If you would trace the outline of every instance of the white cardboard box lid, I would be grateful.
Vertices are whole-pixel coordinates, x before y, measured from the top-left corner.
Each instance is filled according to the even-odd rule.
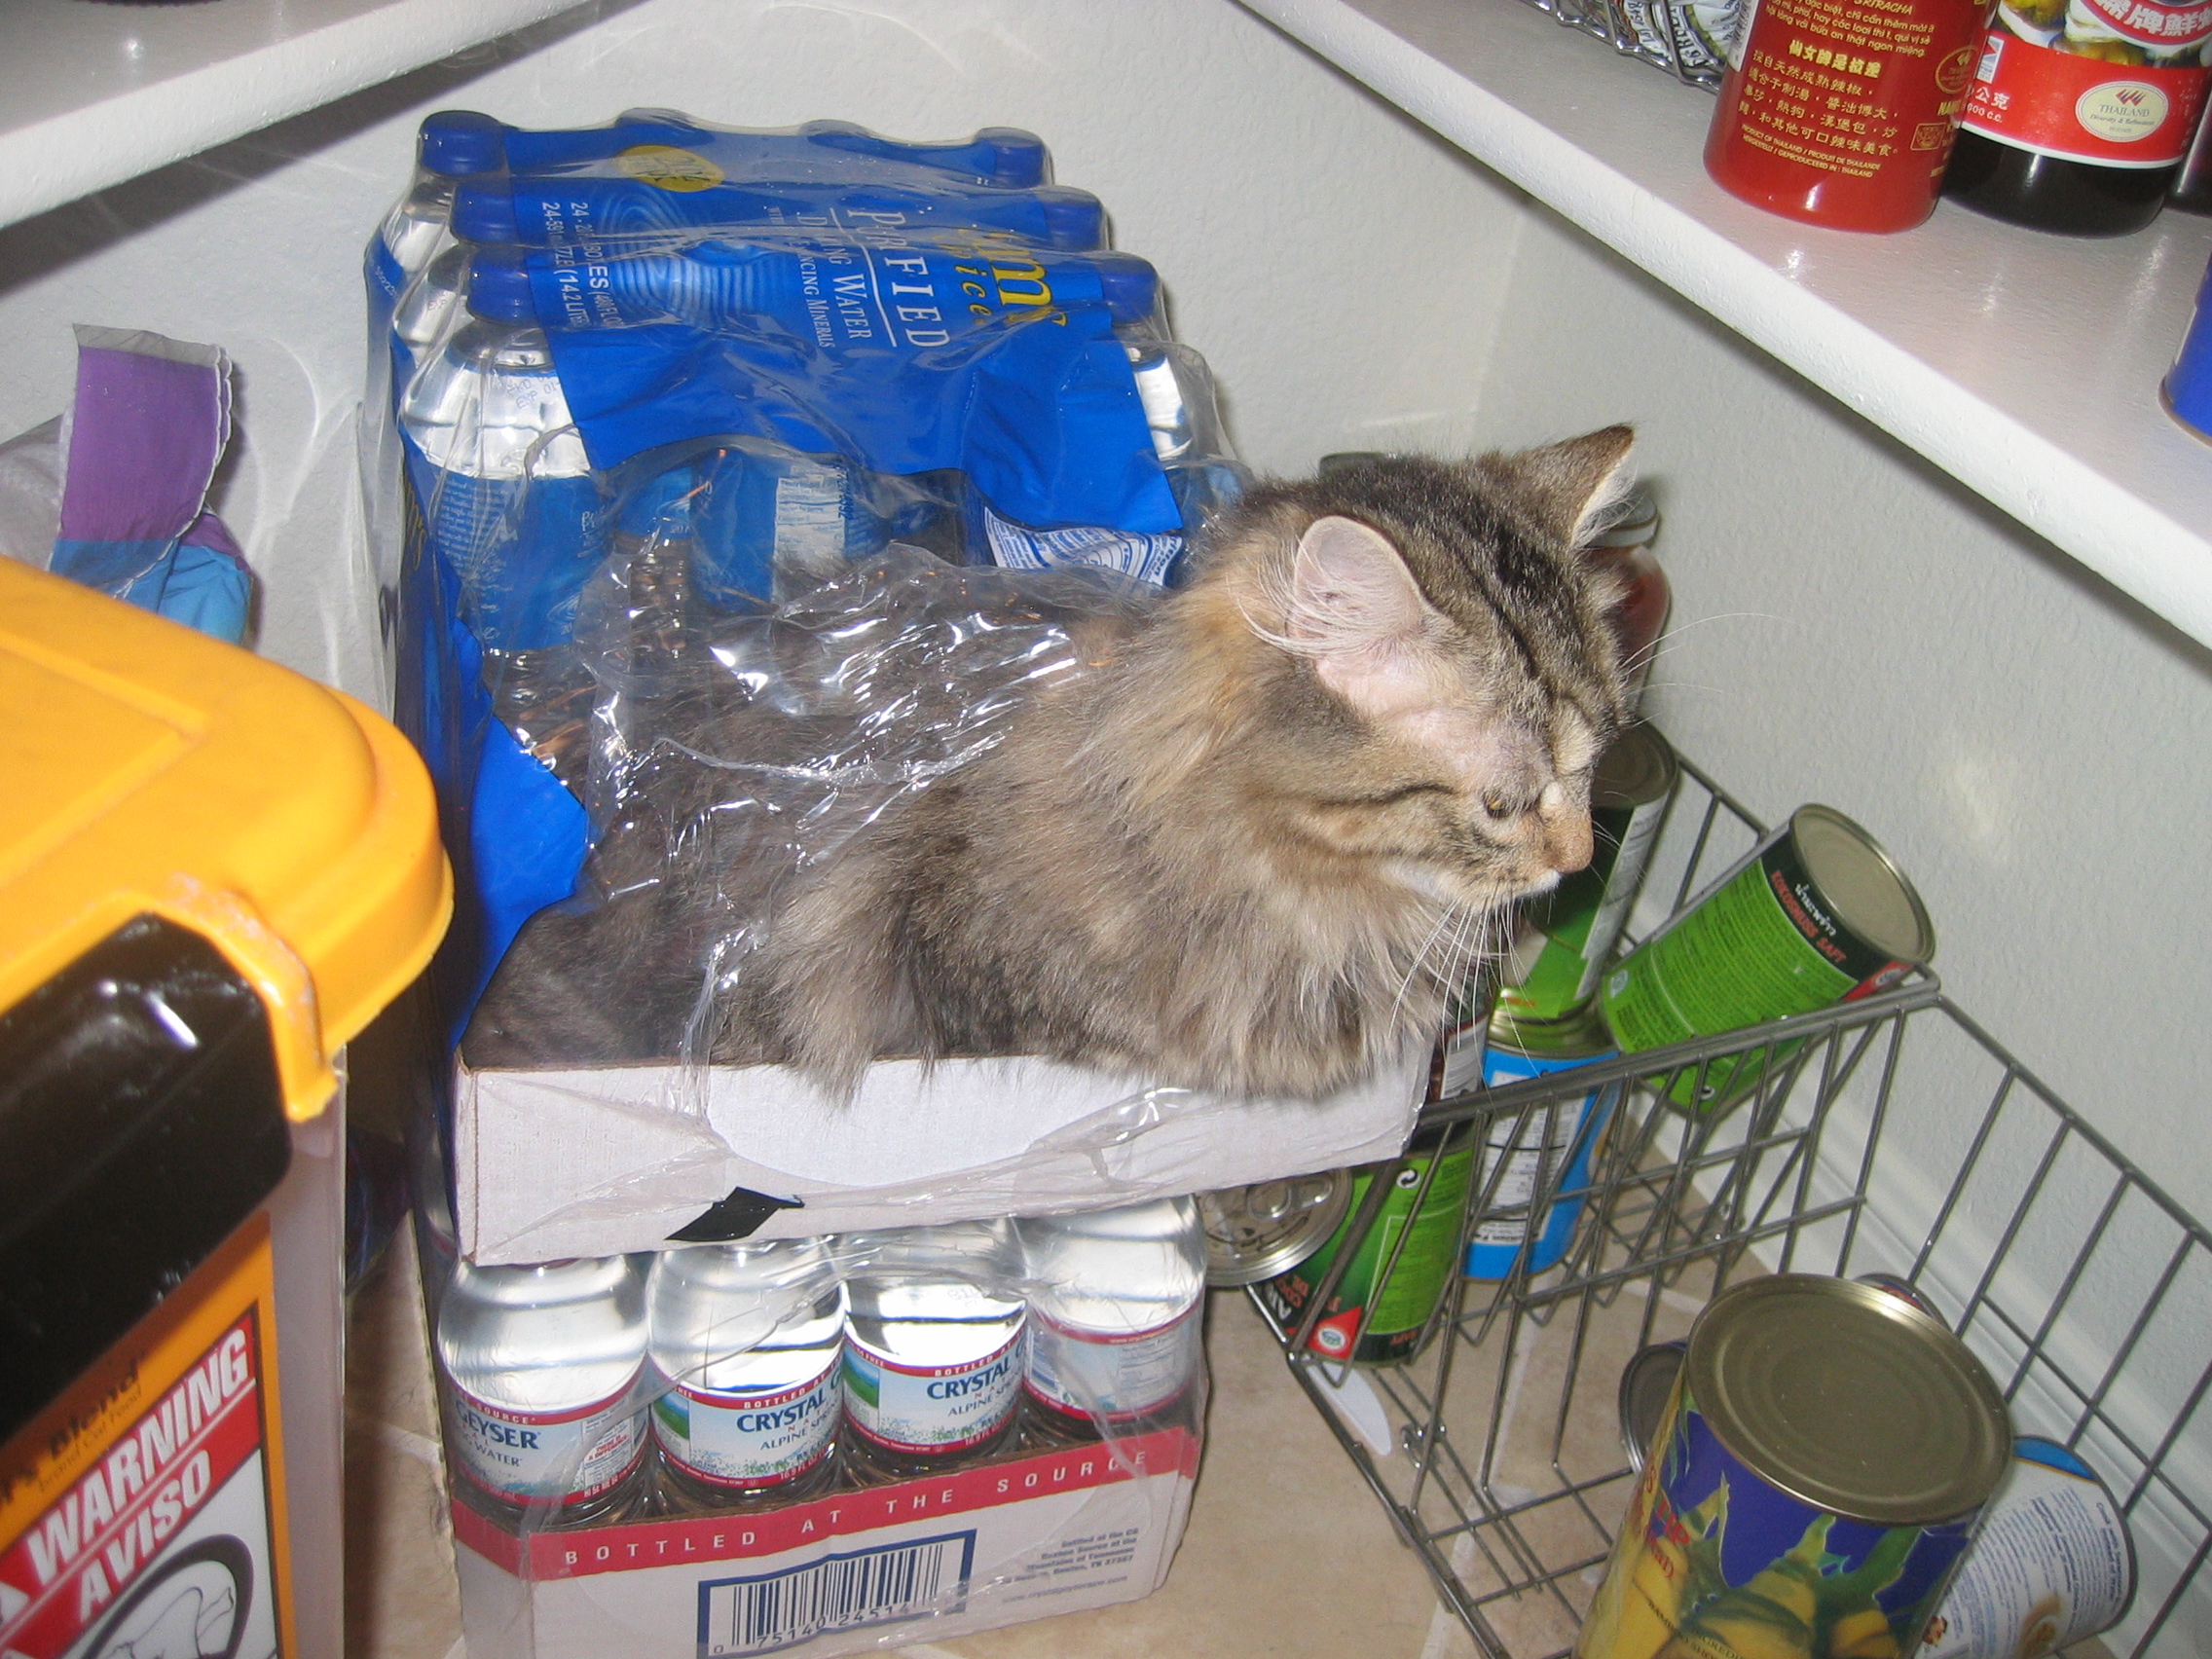
[[[877,1062],[851,1103],[832,1103],[785,1067],[687,1070],[662,1065],[564,1072],[457,1071],[455,1116],[456,1219],[462,1252],[479,1263],[516,1263],[655,1249],[739,1187],[800,1205],[773,1213],[752,1235],[762,1238],[1107,1205],[1266,1180],[1393,1157],[1412,1128],[1427,1055],[1411,1050],[1359,1084],[1320,1101],[1225,1099],[1033,1057]]]

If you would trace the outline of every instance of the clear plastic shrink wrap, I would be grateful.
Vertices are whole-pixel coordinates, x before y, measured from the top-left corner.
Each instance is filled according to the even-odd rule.
[[[1202,359],[1167,337],[1153,268],[1109,248],[1098,200],[1051,182],[1050,158],[1034,135],[997,128],[952,144],[901,144],[834,121],[780,132],[733,132],[662,111],[634,111],[602,128],[533,133],[455,111],[425,121],[423,169],[369,251],[374,381],[388,382],[399,453],[380,433],[365,448],[372,498],[402,496],[399,511],[371,513],[394,590],[399,717],[429,756],[465,895],[440,972],[455,1036],[525,921],[574,893],[588,847],[638,880],[648,819],[674,832],[702,809],[701,771],[742,760],[741,794],[765,777],[733,744],[765,686],[793,709],[765,742],[783,765],[866,764],[909,787],[988,736],[995,699],[1017,693],[1025,670],[992,672],[955,641],[965,611],[993,633],[1027,626],[1040,652],[1062,620],[1136,603],[1095,576],[1027,588],[972,569],[1100,568],[1147,584],[1170,583],[1209,514],[1241,491]],[[877,603],[890,585],[923,635],[872,652],[879,667],[978,676],[922,712],[882,681],[849,684],[803,636],[835,637],[829,608]],[[747,903],[726,878],[703,894],[716,916]],[[805,731],[841,719],[849,730],[813,755]],[[583,903],[613,891],[596,869]]]
[[[1200,1340],[1205,1249],[1193,1203],[1171,1198],[1051,1220],[991,1221],[502,1268],[454,1266],[434,1320],[470,1650],[549,1659],[609,1651],[762,1652],[811,1641],[809,1655],[896,1646],[1148,1593],[1165,1575],[1194,1479],[1207,1387]]]

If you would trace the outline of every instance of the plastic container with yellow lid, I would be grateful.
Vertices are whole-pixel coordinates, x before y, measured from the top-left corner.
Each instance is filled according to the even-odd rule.
[[[387,722],[350,699],[248,654],[56,578],[0,560],[0,1649],[31,1659],[152,1650],[184,1629],[197,1653],[335,1659],[340,1650],[344,1050],[422,971],[444,929],[453,900],[428,780],[416,754]]]

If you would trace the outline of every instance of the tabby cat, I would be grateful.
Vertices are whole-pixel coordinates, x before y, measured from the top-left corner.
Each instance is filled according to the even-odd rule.
[[[686,1051],[720,1063],[793,1063],[832,1094],[849,1092],[872,1058],[1034,1052],[1168,1084],[1236,1094],[1316,1098],[1437,1029],[1446,994],[1509,905],[1588,863],[1591,767],[1625,717],[1622,663],[1608,614],[1622,595],[1582,549],[1626,494],[1632,432],[1619,425],[1541,449],[1458,462],[1400,457],[1256,490],[1216,532],[1193,580],[1141,616],[1094,619],[1075,631],[1071,665],[1012,715],[995,745],[921,789],[905,792],[785,891],[770,925],[704,980],[696,939],[673,996],[691,998]],[[541,1041],[577,1003],[650,999],[587,913],[539,917],[505,961],[468,1040],[476,1064],[558,1063]]]

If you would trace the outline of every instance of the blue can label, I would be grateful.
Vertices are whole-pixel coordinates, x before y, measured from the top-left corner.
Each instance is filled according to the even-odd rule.
[[[1723,1447],[1678,1383],[1664,1455],[1650,1461],[1637,1487],[1607,1572],[1575,1649],[1579,1659],[1652,1659],[1660,1653],[1694,1653],[1705,1659],[1814,1659],[1913,1655],[1954,1567],[1970,1541],[1974,1515],[1927,1526],[1887,1527],[1841,1518],[1790,1497],[1754,1474]]]
[[[1548,1270],[1564,1258],[1586,1199],[1595,1149],[1621,1091],[1617,1083],[1588,1091],[1579,1101],[1560,1101],[1503,1118],[1487,1128],[1477,1193],[1488,1193],[1487,1212],[1472,1229],[1465,1267],[1466,1276],[1486,1281],[1510,1277],[1525,1246],[1530,1274]],[[1485,1053],[1482,1082],[1492,1088],[1610,1058],[1610,1051],[1570,1057],[1525,1054],[1493,1045]],[[1529,1208],[1545,1188],[1558,1196],[1536,1216]],[[1505,1168],[1492,1180],[1501,1159]]]
[[[2009,1659],[2060,1652],[2114,1626],[2123,1617],[2133,1596],[2136,1567],[2123,1513],[2096,1474],[2075,1453],[2046,1439],[2020,1437],[2009,1479],[1990,1501],[1986,1521],[1929,1630],[1921,1659]]]

